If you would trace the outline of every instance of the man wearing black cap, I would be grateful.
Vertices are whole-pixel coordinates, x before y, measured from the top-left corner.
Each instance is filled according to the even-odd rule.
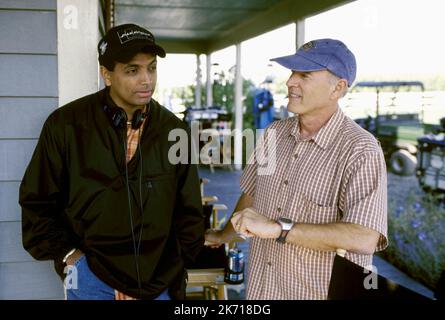
[[[387,244],[387,232],[386,167],[382,151],[376,139],[343,114],[338,103],[356,78],[356,63],[354,55],[341,41],[330,39],[320,39],[306,43],[293,55],[272,59],[292,71],[287,83],[289,100],[288,109],[295,117],[275,122],[267,128],[251,160],[245,169],[240,184],[243,192],[231,220],[223,230],[209,230],[206,235],[207,244],[213,246],[229,241],[238,234],[252,238],[250,249],[247,294],[247,299],[326,299],[336,249],[347,249],[346,258],[362,266],[372,265],[372,255],[375,251],[384,249]]]
[[[175,142],[168,139],[169,131],[182,128],[190,137],[188,129],[181,121],[152,98],[157,78],[157,56],[165,57],[165,50],[156,44],[154,36],[147,30],[134,24],[125,24],[110,29],[98,44],[99,61],[106,88],[96,93],[76,100],[54,111],[45,122],[39,141],[21,184],[19,201],[22,207],[23,246],[35,258],[41,260],[54,260],[56,270],[65,280],[67,299],[184,299],[186,279],[185,265],[192,261],[202,247],[204,239],[204,224],[197,171],[188,158],[177,164],[168,160],[169,149]]]

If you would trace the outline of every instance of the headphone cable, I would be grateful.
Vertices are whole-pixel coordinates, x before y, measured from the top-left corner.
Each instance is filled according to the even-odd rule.
[[[139,258],[140,252],[141,242],[143,230],[143,228],[144,218],[143,220],[144,215],[142,195],[142,173],[143,161],[141,149],[141,142],[140,144],[141,136],[141,129],[139,128],[138,148],[140,160],[139,169],[139,198],[141,214],[141,223],[137,248],[137,254]]]
[[[134,232],[134,228],[132,211],[130,195],[129,180],[128,168],[127,159],[127,143],[125,137],[125,130],[124,132],[124,141],[123,148],[124,146],[125,173],[126,181],[127,193],[129,212],[130,224],[133,244],[134,254],[135,266],[137,275],[138,289],[138,295],[140,298],[141,290],[141,282],[139,268],[138,250],[136,246],[136,241]]]

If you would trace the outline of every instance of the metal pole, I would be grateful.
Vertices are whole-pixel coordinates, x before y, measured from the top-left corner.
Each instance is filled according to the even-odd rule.
[[[305,19],[302,19],[295,22],[296,28],[296,49],[297,49],[305,43]]]
[[[234,98],[235,122],[235,129],[237,133],[235,136],[235,170],[242,170],[242,135],[241,135],[243,128],[242,100],[242,86],[241,63],[241,42],[236,45],[236,70],[235,75]]]
[[[104,16],[105,18],[105,31],[107,31],[113,27],[114,26],[115,10],[115,5],[114,0],[105,0]]]
[[[376,110],[375,127],[375,135],[378,136],[379,132],[379,90],[377,87],[376,93],[377,97],[376,106]]]
[[[195,107],[197,108],[201,108],[201,74],[200,59],[200,55],[198,54],[196,54],[197,67],[196,70],[196,78],[195,97]]]
[[[212,106],[213,104],[213,98],[212,85],[212,81],[211,54],[207,54],[206,57],[206,105],[208,106]]]

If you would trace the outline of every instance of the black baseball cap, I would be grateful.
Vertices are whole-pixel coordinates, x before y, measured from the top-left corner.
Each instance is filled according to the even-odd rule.
[[[100,65],[108,65],[113,62],[126,62],[139,52],[151,52],[161,57],[165,57],[166,54],[164,49],[155,43],[155,38],[151,32],[146,29],[134,24],[124,24],[111,28],[99,42],[98,45],[99,61]]]

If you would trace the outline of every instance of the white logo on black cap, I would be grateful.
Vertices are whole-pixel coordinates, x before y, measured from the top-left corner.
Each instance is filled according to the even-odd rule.
[[[131,29],[125,29],[125,30],[117,32],[121,44],[123,44],[127,42],[132,40],[139,39],[148,40],[152,42],[154,41],[153,36],[149,33],[143,31]]]
[[[108,46],[107,42],[104,41],[102,44],[101,43],[99,48],[100,50],[100,54],[103,55],[104,55],[105,52],[107,48],[107,44]]]

